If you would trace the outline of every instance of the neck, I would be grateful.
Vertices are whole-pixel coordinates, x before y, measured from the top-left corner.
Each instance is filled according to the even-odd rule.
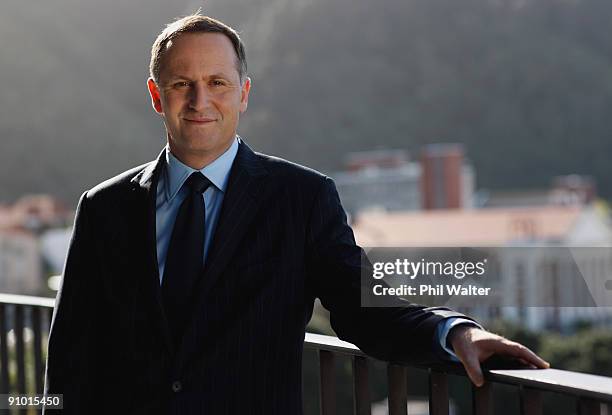
[[[175,157],[184,164],[195,170],[200,170],[212,163],[227,151],[233,143],[231,140],[226,147],[214,152],[200,151],[182,151],[174,147],[169,139],[168,143],[170,151],[173,155]]]

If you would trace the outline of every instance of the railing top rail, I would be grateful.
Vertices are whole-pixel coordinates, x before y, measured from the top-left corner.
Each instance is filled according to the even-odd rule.
[[[37,297],[24,295],[6,294],[0,294],[0,303],[21,305],[34,306],[53,308],[55,304],[55,299],[46,297]]]
[[[531,387],[547,391],[556,392],[608,402],[612,402],[612,378],[590,374],[554,369],[524,369],[502,370],[497,369],[486,372],[484,377],[490,381],[514,385]],[[356,346],[332,336],[328,336],[306,333],[305,340],[305,347],[312,349],[323,349],[351,355],[366,356]],[[452,374],[465,375],[463,368],[457,364],[438,365],[433,369]],[[426,370],[426,366],[416,366]]]
[[[612,378],[590,374],[554,369],[515,369],[511,370],[490,370],[487,379],[498,382],[532,387],[549,391],[557,392],[590,398],[602,401],[612,402]]]

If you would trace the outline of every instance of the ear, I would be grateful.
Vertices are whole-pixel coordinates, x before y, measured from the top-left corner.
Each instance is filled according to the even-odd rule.
[[[251,79],[247,76],[241,88],[241,93],[240,112],[243,113],[245,112],[248,106],[248,99],[251,86]]]
[[[151,97],[152,105],[155,111],[159,114],[163,114],[163,109],[162,109],[160,93],[157,83],[151,78],[148,78],[147,83],[148,90]]]

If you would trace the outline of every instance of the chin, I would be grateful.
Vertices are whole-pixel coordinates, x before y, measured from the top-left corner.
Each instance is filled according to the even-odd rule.
[[[189,150],[194,151],[208,151],[213,149],[218,146],[218,140],[214,137],[194,137],[188,139],[184,147]]]
[[[231,145],[232,140],[223,139],[216,135],[199,136],[195,134],[188,136],[183,136],[181,141],[174,140],[176,148],[180,148],[183,152],[195,153],[200,154],[226,150],[225,149]]]

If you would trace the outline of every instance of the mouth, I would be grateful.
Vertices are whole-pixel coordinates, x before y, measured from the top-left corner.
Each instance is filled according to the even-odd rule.
[[[188,123],[199,125],[203,125],[211,123],[216,121],[215,119],[211,118],[182,118]]]

